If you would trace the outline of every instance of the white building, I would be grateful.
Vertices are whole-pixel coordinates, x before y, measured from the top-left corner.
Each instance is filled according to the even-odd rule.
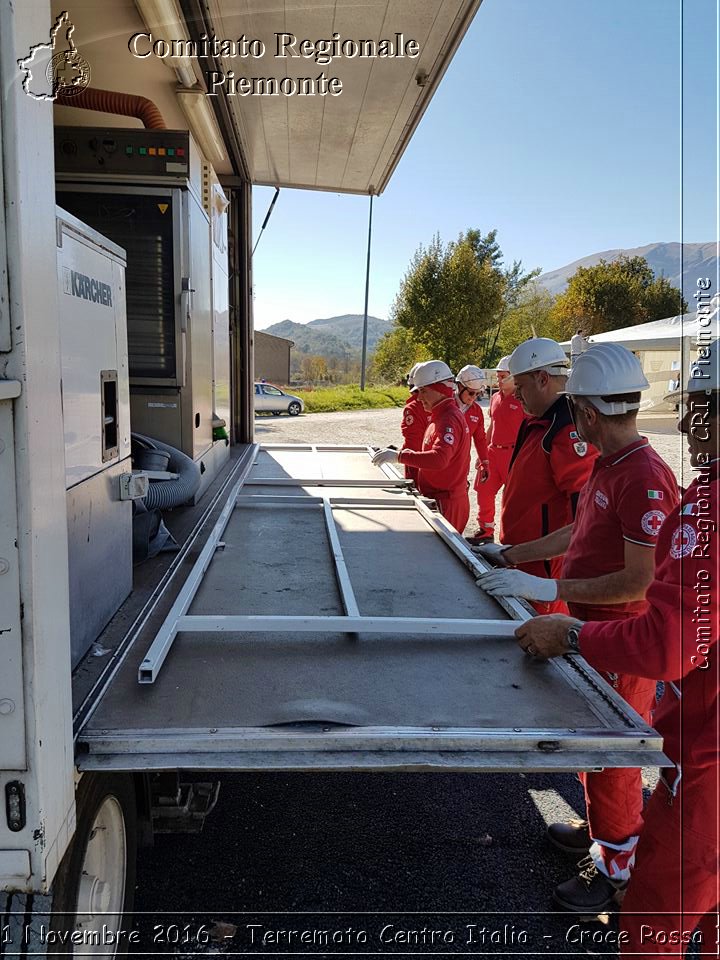
[[[681,369],[687,369],[698,356],[698,351],[720,337],[720,295],[716,294],[711,300],[694,312],[605,332],[588,338],[591,344],[612,342],[621,344],[634,352],[640,360],[651,388],[643,394],[642,410],[656,410],[671,409],[662,399],[679,377]],[[569,340],[561,345],[569,352]]]

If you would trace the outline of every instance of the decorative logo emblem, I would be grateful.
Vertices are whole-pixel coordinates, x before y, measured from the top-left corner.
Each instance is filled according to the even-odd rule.
[[[405,421],[407,425],[412,425],[414,422],[414,418],[412,414],[408,413],[406,413],[405,417]]]
[[[641,521],[642,528],[647,535],[657,536],[662,525],[665,519],[665,514],[659,510],[652,510],[645,513]]]
[[[573,443],[573,447],[577,455],[581,457],[585,456],[587,452],[587,443],[583,441],[578,441]]]
[[[678,559],[687,556],[691,553],[697,542],[697,535],[695,530],[690,524],[684,523],[674,532],[672,539],[670,549],[670,556],[674,559]]]
[[[445,442],[450,445],[454,444],[454,436],[451,431],[444,434],[444,442]]]
[[[61,11],[49,33],[49,43],[41,42],[30,47],[28,56],[17,61],[19,67],[23,75],[22,86],[25,93],[33,99],[44,101],[54,101],[59,96],[67,97],[77,95],[87,88],[90,82],[90,64],[78,51],[72,38],[75,28],[67,11]],[[57,39],[62,27],[64,31],[65,49],[60,49],[62,38]]]
[[[609,501],[606,495],[601,491],[597,490],[595,494],[595,503],[602,509],[608,509]]]

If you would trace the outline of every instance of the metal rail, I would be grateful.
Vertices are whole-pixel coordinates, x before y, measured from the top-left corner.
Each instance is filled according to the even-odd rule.
[[[239,492],[242,487],[254,464],[254,456],[251,456],[242,471],[204,547],[151,646],[148,651],[139,668],[138,679],[140,683],[153,683],[171,647],[177,633],[177,622],[187,612],[218,547],[224,532],[232,515]]]
[[[360,481],[347,479],[317,478],[305,478],[297,479],[289,477],[258,477],[247,481],[244,486],[271,486],[332,487],[346,487],[387,488],[392,486],[406,488],[412,485],[412,480],[397,477],[384,479],[371,478]]]
[[[360,618],[360,613],[352,586],[339,539],[332,511],[332,505],[329,498],[325,498],[322,505],[324,518],[334,565],[335,573],[342,600],[343,607],[348,618]]]
[[[348,614],[347,616],[239,615],[187,615],[179,617],[175,626],[176,632],[208,633],[226,632],[239,633],[270,632],[277,633],[357,633],[397,635],[410,634],[415,636],[438,635],[460,636],[513,637],[517,624],[507,620],[444,618],[380,617],[365,617],[358,614]]]

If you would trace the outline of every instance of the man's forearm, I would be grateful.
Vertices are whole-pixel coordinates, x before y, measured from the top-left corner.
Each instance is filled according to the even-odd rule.
[[[503,558],[509,565],[515,565],[532,561],[548,559],[563,555],[566,551],[570,541],[573,525],[570,524],[542,538],[513,546],[504,551]]]
[[[578,579],[558,580],[558,599],[570,602],[589,604],[615,604],[643,600],[651,578],[632,578],[625,569],[613,573],[590,579]]]

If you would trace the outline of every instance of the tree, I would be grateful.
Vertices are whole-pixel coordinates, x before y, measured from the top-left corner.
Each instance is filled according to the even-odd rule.
[[[419,247],[404,278],[390,314],[398,327],[408,332],[414,341],[424,346],[433,358],[442,359],[455,370],[468,362],[486,366],[497,352],[497,340],[503,319],[524,287],[539,271],[526,275],[517,261],[508,269],[503,268],[501,253],[495,229],[484,235],[476,229],[470,229],[445,246],[437,234],[427,248]]]
[[[557,297],[553,313],[555,319],[568,335],[580,326],[586,335],[599,333],[687,312],[688,307],[680,291],[674,288],[665,277],[656,278],[645,258],[622,256],[613,262],[602,260],[594,267],[579,267],[569,281],[567,289]]]
[[[554,315],[554,297],[548,290],[533,281],[527,284],[518,294],[515,305],[508,311],[502,322],[497,342],[497,360],[501,356],[510,354],[520,342],[534,336],[548,337],[560,341],[566,339],[566,331]]]
[[[370,367],[370,380],[398,384],[404,382],[408,372],[414,364],[431,358],[428,348],[415,340],[411,332],[403,328],[399,327],[382,336],[377,344]]]
[[[326,380],[328,376],[328,366],[325,357],[316,355],[307,355],[302,357],[301,366],[302,378],[309,383],[313,383]]]

